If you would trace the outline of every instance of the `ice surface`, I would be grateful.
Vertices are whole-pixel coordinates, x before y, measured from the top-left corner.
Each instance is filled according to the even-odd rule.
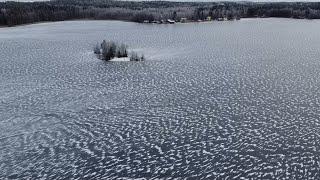
[[[111,21],[77,21],[48,23],[0,29],[0,179],[75,179],[80,178],[95,179],[170,178],[221,179],[319,179],[320,82],[319,21],[280,19],[255,19],[242,21],[176,25],[150,25]],[[103,39],[120,41],[145,54],[147,61],[135,63],[105,62],[97,59],[91,52],[94,45]]]

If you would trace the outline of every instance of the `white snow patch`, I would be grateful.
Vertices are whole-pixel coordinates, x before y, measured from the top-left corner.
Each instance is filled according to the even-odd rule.
[[[113,62],[126,62],[130,61],[130,58],[128,57],[125,57],[121,58],[114,58],[108,61]]]

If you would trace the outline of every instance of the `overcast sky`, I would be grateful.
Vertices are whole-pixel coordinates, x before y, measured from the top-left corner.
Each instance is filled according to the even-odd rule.
[[[263,2],[285,2],[283,1],[288,2],[299,2],[303,1],[312,2],[316,2],[320,1],[320,0],[171,0],[172,1],[197,1],[195,2],[200,1],[198,2],[204,1],[208,2],[209,1],[209,2],[220,1],[246,1]],[[26,2],[35,1],[45,1],[43,0],[11,0],[10,1],[14,1]],[[9,1],[7,0],[0,0],[0,2]],[[147,0],[143,0],[145,1]]]

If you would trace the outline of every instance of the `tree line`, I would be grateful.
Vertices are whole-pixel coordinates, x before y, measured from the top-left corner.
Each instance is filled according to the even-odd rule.
[[[244,2],[179,2],[157,1],[136,2],[132,1],[95,0],[55,0],[44,2],[0,2],[0,26],[13,26],[23,24],[47,21],[58,21],[78,19],[116,20],[132,21],[137,22],[142,22],[146,20],[150,21],[172,19],[177,21],[182,18],[186,18],[190,20],[203,20],[209,16],[213,19],[224,18],[233,19],[231,18],[269,17],[299,18],[314,19],[320,19],[320,2],[280,2],[266,3]]]

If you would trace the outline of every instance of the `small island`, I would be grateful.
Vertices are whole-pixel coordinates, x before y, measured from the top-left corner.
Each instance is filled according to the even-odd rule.
[[[145,59],[144,55],[138,55],[138,53],[133,51],[130,52],[130,55],[128,55],[128,47],[126,44],[120,43],[122,44],[113,41],[109,41],[103,40],[104,41],[100,44],[99,42],[94,48],[94,54],[96,54],[99,59],[107,61],[144,61]]]

